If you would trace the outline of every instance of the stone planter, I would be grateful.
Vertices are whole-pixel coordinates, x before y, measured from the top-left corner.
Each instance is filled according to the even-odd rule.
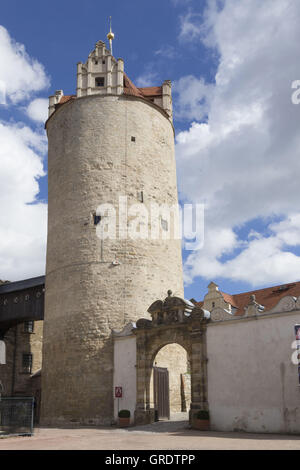
[[[126,418],[122,418],[120,417],[118,418],[119,422],[119,427],[126,427],[130,426],[130,417]]]
[[[208,431],[210,428],[210,421],[207,419],[195,419],[193,427],[198,430],[204,431]]]

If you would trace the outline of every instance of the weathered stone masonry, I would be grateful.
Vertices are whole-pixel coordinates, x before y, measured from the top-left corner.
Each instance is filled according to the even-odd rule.
[[[128,205],[139,202],[138,195],[142,190],[144,206],[149,210],[151,202],[172,206],[177,203],[176,169],[174,154],[174,133],[170,117],[163,108],[139,96],[116,94],[94,93],[92,89],[90,94],[72,99],[56,108],[46,123],[49,145],[49,198],[47,260],[42,381],[42,420],[44,424],[72,423],[97,424],[110,424],[113,417],[113,346],[111,332],[113,328],[122,328],[127,322],[142,317],[153,299],[163,295],[171,284],[177,296],[183,294],[181,249],[180,240],[141,240],[121,239],[101,241],[97,236],[94,216],[100,203],[109,203],[118,208],[119,196],[127,196]]]

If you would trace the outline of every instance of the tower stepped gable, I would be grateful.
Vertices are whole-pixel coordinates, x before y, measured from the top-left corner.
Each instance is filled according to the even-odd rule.
[[[163,82],[162,86],[145,87],[137,88],[124,71],[124,62],[121,58],[115,59],[105,45],[104,41],[97,41],[95,48],[89,55],[86,63],[79,62],[77,65],[77,82],[76,95],[68,95],[64,96],[63,90],[57,90],[54,95],[49,97],[49,117],[63,104],[71,100],[91,95],[129,95],[141,98],[158,106],[164,110],[171,121],[172,119],[171,81],[167,80]]]
[[[104,42],[98,41],[95,46],[95,49],[89,54],[87,62],[83,65],[80,61],[77,65],[77,97],[85,96],[95,94],[115,94],[119,95],[123,94],[124,63],[122,59],[117,60],[112,56],[110,52],[106,47]]]

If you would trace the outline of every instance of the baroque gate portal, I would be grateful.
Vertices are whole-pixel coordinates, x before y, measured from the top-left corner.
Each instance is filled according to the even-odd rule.
[[[158,300],[151,305],[148,311],[151,315],[152,320],[142,318],[137,321],[135,330],[137,354],[137,400],[135,414],[135,424],[146,424],[154,422],[155,412],[150,400],[150,384],[154,358],[160,349],[169,344],[174,343],[178,344],[186,350],[190,362],[191,382],[191,403],[189,417],[192,427],[198,410],[208,410],[207,393],[207,366],[206,343],[206,327],[208,316],[204,310],[181,298],[172,296],[172,292],[168,290],[168,296],[164,301]]]

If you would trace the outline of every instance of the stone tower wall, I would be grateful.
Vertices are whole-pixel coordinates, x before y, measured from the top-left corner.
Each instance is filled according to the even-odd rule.
[[[174,154],[174,135],[171,123],[164,111],[140,98],[128,96],[91,95],[73,100],[63,105],[51,116],[46,125],[49,143],[49,205],[42,385],[42,402],[41,415],[43,424],[75,423],[88,424],[110,424],[113,414],[113,347],[111,333],[112,328],[121,329],[125,324],[144,316],[153,299],[165,297],[168,289],[172,289],[174,295],[183,296],[181,240],[143,240],[121,239],[101,241],[97,236],[93,215],[100,203],[111,203],[118,209],[119,196],[128,196],[128,206],[139,202],[138,195],[143,192],[143,205],[148,208],[151,202],[170,205],[177,204],[176,168]]]

